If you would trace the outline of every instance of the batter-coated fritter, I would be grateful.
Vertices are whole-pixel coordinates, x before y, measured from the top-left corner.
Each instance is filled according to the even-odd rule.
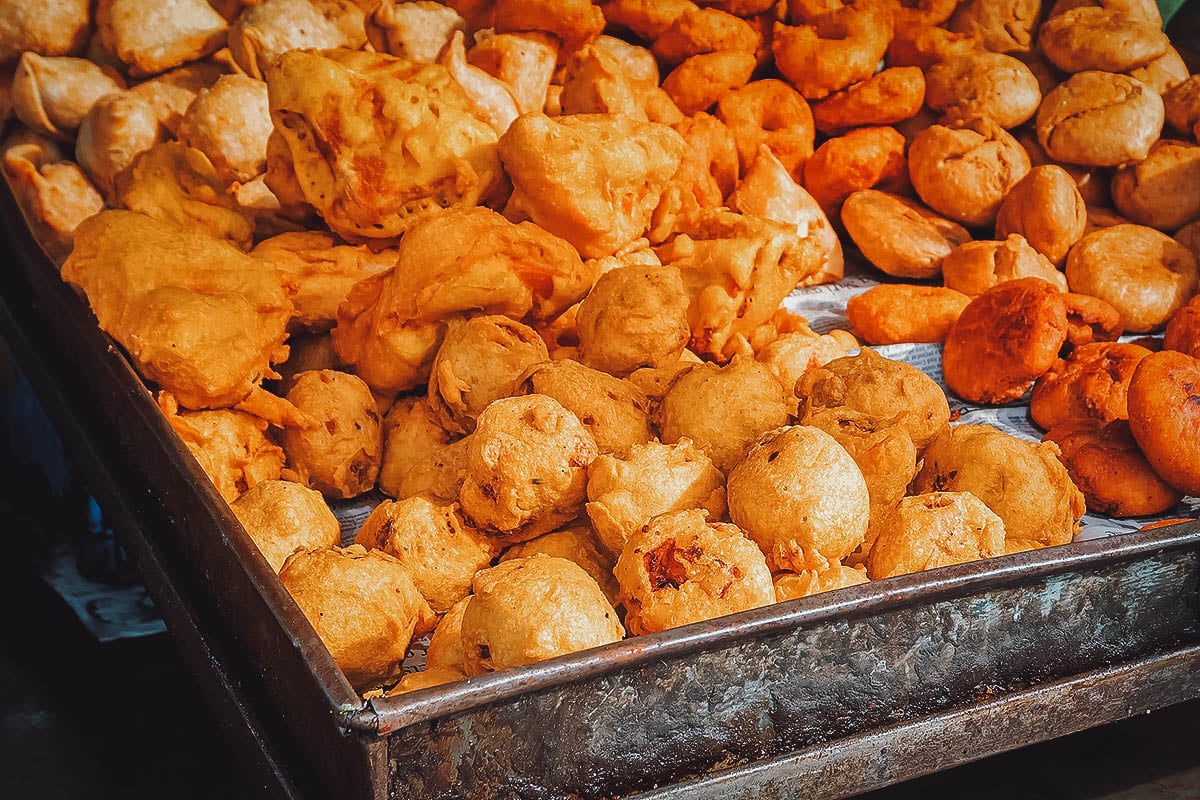
[[[1129,385],[1128,397],[1129,423],[1134,437],[1155,472],[1176,489],[1190,495],[1200,495],[1200,361],[1177,351],[1166,350],[1146,356],[1139,364]]]
[[[1060,359],[1035,383],[1030,404],[1030,413],[1034,421],[1046,431],[1073,420],[1090,419],[1100,424],[1128,418],[1127,393],[1129,382],[1139,362],[1152,351],[1137,344],[1112,342],[1096,342],[1075,347],[1065,359]]]
[[[288,456],[289,470],[298,482],[320,491],[327,496],[341,498],[354,497],[373,488],[379,471],[382,455],[382,427],[375,401],[368,386],[356,376],[333,370],[322,370],[299,374],[286,398],[301,411],[320,423],[311,429],[289,429],[284,432],[282,444]]]
[[[1005,553],[1005,526],[1001,518],[970,492],[939,492],[904,497],[881,524],[882,531],[871,550],[867,563],[868,575],[874,580],[997,556]]]
[[[298,549],[330,548],[340,544],[340,525],[320,493],[293,482],[273,479],[258,482],[230,504],[232,510],[269,565],[278,573],[289,556]]]

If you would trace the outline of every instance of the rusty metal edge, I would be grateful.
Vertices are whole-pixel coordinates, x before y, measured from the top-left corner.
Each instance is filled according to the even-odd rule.
[[[350,716],[348,724],[363,732],[383,735],[401,728],[576,681],[588,680],[655,660],[665,660],[679,654],[727,647],[743,640],[781,632],[835,618],[850,618],[937,600],[969,592],[1025,582],[1077,569],[1094,569],[1112,563],[1172,550],[1200,547],[1200,522],[1193,521],[1160,528],[1071,544],[891,578],[647,635],[633,637],[602,647],[527,666],[396,696],[375,699],[368,703],[373,712]]]

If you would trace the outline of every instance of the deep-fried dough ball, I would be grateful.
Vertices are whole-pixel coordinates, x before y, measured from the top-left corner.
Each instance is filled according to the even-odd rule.
[[[857,128],[841,136],[829,139],[819,147],[805,164],[804,186],[828,213],[836,209],[853,193],[875,187],[898,189],[906,184],[908,167],[905,157],[906,144],[903,136],[892,127]]]
[[[1032,443],[1015,438],[989,425],[964,424],[946,429],[924,453],[924,465],[912,484],[915,492],[969,492],[981,500],[1002,519],[1008,538],[1035,541],[1046,546],[1069,543],[1078,528],[1077,521],[1085,511],[1084,499],[1058,459],[1059,449],[1052,443]]]
[[[669,65],[677,65],[693,55],[726,51],[736,51],[754,54],[760,43],[759,36],[749,23],[724,11],[708,8],[698,8],[686,11],[674,20],[668,28],[653,41],[652,52],[662,62]]]
[[[203,152],[210,159],[223,181],[248,181],[265,170],[267,139],[273,129],[269,109],[267,87],[264,82],[240,75],[222,75],[212,87],[200,91],[184,113],[178,131],[178,137],[182,142]]]
[[[599,539],[614,556],[619,555],[630,538],[652,518],[660,514],[698,508],[705,510],[713,521],[721,519],[726,511],[724,477],[708,457],[687,438],[672,444],[653,442],[633,447],[627,458],[622,459],[609,455],[599,456],[589,468],[587,512]]]
[[[45,135],[68,141],[73,138],[81,123],[94,103],[105,95],[125,90],[125,82],[115,70],[103,67],[84,59],[66,57],[47,58],[29,50],[22,55],[13,74],[9,88],[13,113],[30,128]]]
[[[970,233],[958,224],[935,214],[916,202],[881,191],[868,189],[854,193],[847,198],[841,209],[841,220],[851,238],[869,262],[884,272],[897,277],[916,278],[930,278],[939,275],[944,258],[956,247],[971,239]]]
[[[300,483],[320,491],[330,497],[353,497],[373,488],[380,467],[382,448],[382,428],[375,402],[368,386],[356,376],[332,370],[321,370],[300,374],[287,396],[288,400],[304,413],[319,420],[319,426],[309,430],[286,429],[282,441],[292,471]]]
[[[1066,306],[1062,291],[1040,278],[1021,278],[999,284],[973,300],[950,329],[943,352],[943,373],[947,385],[962,398],[975,403],[1000,404],[1018,399],[1054,364],[1067,334]]]
[[[874,125],[890,125],[910,118],[919,112],[926,99],[926,78],[918,67],[891,67],[859,83],[853,84],[845,90],[831,95],[813,108],[813,119],[817,128],[823,132],[833,134],[850,128]]]
[[[0,63],[12,62],[28,51],[44,56],[67,56],[83,50],[86,44],[90,27],[90,0],[6,0],[0,7]]]
[[[578,418],[594,439],[600,453],[611,453],[624,457],[633,446],[649,441],[654,436],[648,414],[650,401],[636,385],[569,359],[554,361],[544,361],[530,366],[517,381],[517,392],[551,396]]]
[[[881,345],[911,342],[943,342],[952,324],[970,301],[969,296],[950,288],[901,284],[882,284],[851,298],[847,303],[847,315],[856,333],[868,344]]]
[[[1155,143],[1144,160],[1121,167],[1115,174],[1112,184],[1112,199],[1120,213],[1133,222],[1166,231],[1172,231],[1200,218],[1200,193],[1195,189],[1200,183],[1200,147],[1188,142],[1164,139]]]
[[[398,675],[411,639],[430,631],[437,619],[414,585],[406,569],[390,555],[355,545],[345,548],[302,550],[288,558],[280,573],[281,580],[351,684],[360,690],[384,683]]]
[[[1092,419],[1101,424],[1128,418],[1127,399],[1128,384],[1138,363],[1152,351],[1134,343],[1096,342],[1075,347],[1065,359],[1059,359],[1035,384],[1031,398],[1030,413],[1034,421],[1046,431],[1074,419]]]
[[[1163,99],[1148,86],[1128,76],[1096,71],[1076,73],[1045,97],[1036,116],[1038,141],[1053,160],[1088,166],[1115,166],[1128,161],[1144,159],[1161,132],[1164,119]]]
[[[690,10],[695,10],[698,6],[689,0],[607,0],[601,4],[605,17],[610,24],[627,29],[641,38],[653,41],[665,32],[678,17]]]
[[[1028,120],[1036,113],[1042,97],[1037,79],[1029,67],[1016,58],[999,53],[979,53],[950,59],[930,67],[927,76],[926,103],[933,109],[943,113],[949,118],[989,117],[1005,128],[1013,128]]]
[[[605,18],[602,11],[589,0],[497,0],[494,9],[494,28],[500,33],[515,31],[544,31],[557,37],[562,43],[562,50],[569,54],[602,32],[605,25]]]
[[[426,652],[426,670],[451,671],[456,670],[462,674],[464,661],[462,646],[462,622],[468,605],[473,599],[469,595],[453,605],[440,620],[430,637]]]
[[[890,15],[870,2],[859,1],[814,17],[809,25],[789,26],[776,22],[770,46],[779,72],[786,78],[808,99],[817,100],[873,75],[888,46],[892,31]]]
[[[707,521],[703,510],[689,510],[665,514],[653,518],[630,539],[618,560],[615,570],[630,632],[636,634],[650,633],[772,604],[775,600],[771,575],[762,551],[733,524]]]
[[[993,120],[984,116],[931,126],[913,140],[908,153],[909,175],[915,190],[931,208],[965,225],[980,226],[993,224],[1001,202],[1010,189],[1029,172],[1031,165],[1028,155],[1018,142]]]
[[[1110,304],[1094,296],[1067,292],[1064,296],[1067,306],[1067,342],[1074,347],[1095,342],[1110,342],[1118,339],[1122,331],[1120,312]]]
[[[1104,206],[1111,203],[1109,192],[1110,176],[1108,170],[1098,167],[1092,167],[1056,162],[1048,155],[1039,140],[1036,130],[1030,126],[1025,126],[1017,132],[1018,139],[1029,155],[1034,167],[1050,165],[1063,169],[1072,180],[1087,206]],[[1066,219],[1071,219],[1069,212]]]
[[[701,112],[673,124],[674,129],[684,138],[686,145],[685,154],[653,214],[651,226],[646,235],[649,242],[660,243],[678,231],[693,224],[707,212],[725,205],[723,201],[736,183],[739,169],[736,143],[731,132],[720,120],[709,114]]]
[[[809,370],[847,355],[860,346],[853,336],[843,331],[835,331],[830,334],[821,335],[809,330],[784,333],[761,348],[756,354],[756,359],[766,365],[784,387],[795,386],[797,380]],[[788,397],[791,410],[795,412],[796,400]]]
[[[946,286],[974,298],[1002,282],[1027,277],[1037,277],[1053,285],[1061,291],[1067,291],[1067,280],[1046,257],[1036,250],[1019,234],[1009,234],[1003,241],[988,241],[982,240],[967,242],[954,249],[942,262],[942,274]]]
[[[664,442],[675,442],[686,437],[709,456],[718,469],[726,471],[733,467],[758,435],[786,423],[790,411],[783,387],[767,367],[751,358],[736,357],[726,366],[709,363],[699,364],[676,377],[663,399],[659,410],[661,434]]]
[[[428,386],[428,397],[430,408],[445,429],[454,433],[471,433],[475,428],[478,415],[494,400],[516,394],[519,377],[529,366],[550,359],[545,344],[534,330],[523,324],[499,315],[475,317],[450,328],[434,359]]]
[[[970,492],[937,492],[903,498],[881,524],[882,532],[869,553],[867,567],[870,578],[875,580],[1002,555],[1005,551],[1005,525],[1001,518]]]
[[[1166,53],[1170,46],[1169,40],[1158,26],[1139,21],[1120,11],[1084,6],[1066,11],[1047,20],[1041,27],[1038,40],[1041,50],[1054,65],[1065,72],[1074,73],[1089,70],[1100,70],[1115,73],[1128,71],[1144,65]]]
[[[340,544],[340,525],[320,493],[290,481],[268,480],[256,484],[230,504],[232,510],[271,568],[278,572],[288,557],[298,549],[330,548]]]
[[[793,176],[799,176],[806,161],[813,154],[814,138],[814,124],[811,110],[803,97],[785,82],[777,79],[765,79],[751,82],[728,93],[719,99],[716,111],[718,118],[728,126],[736,141],[741,168],[744,174],[755,160],[761,146],[766,145]]]
[[[421,0],[414,2],[389,2],[376,3],[373,11],[368,2],[362,9],[367,12],[365,31],[368,40],[376,50],[420,62],[435,62],[442,50],[451,40],[455,31],[467,32],[467,22],[455,9],[438,3]]]
[[[1184,82],[1190,76],[1187,64],[1175,48],[1169,47],[1165,54],[1142,66],[1127,72],[1130,76],[1146,84],[1159,94],[1164,95],[1169,91]]]
[[[1163,23],[1160,10],[1155,0],[1057,0],[1048,13],[1047,17],[1053,17],[1075,8],[1082,7],[1096,7],[1121,12],[1136,20],[1161,28]]]
[[[1041,9],[1041,0],[965,0],[958,8],[947,25],[954,32],[976,34],[985,48],[990,51],[1002,53],[1025,52],[1031,50],[1033,43],[1033,31],[1037,24]]]
[[[887,424],[892,421],[905,429],[920,453],[948,423],[950,415],[949,407],[945,394],[935,382],[917,368],[905,363],[886,358],[866,347],[857,356],[840,358],[807,373],[796,385],[794,394],[801,399],[801,422],[822,409],[843,407],[860,412],[879,424]]]
[[[1165,119],[1166,123],[1177,131],[1186,135],[1192,133],[1195,126],[1200,119],[1200,74],[1191,76],[1186,80],[1163,95]]]
[[[926,70],[938,63],[955,57],[980,53],[984,49],[979,35],[975,33],[957,33],[934,24],[896,24],[894,36],[887,49],[886,62],[890,67],[915,66]]]
[[[691,56],[677,67],[663,80],[662,88],[685,115],[690,115],[706,110],[728,92],[744,85],[748,82],[757,64],[754,54],[737,51],[724,51]]]
[[[383,458],[379,474],[379,488],[387,494],[401,499],[426,492],[443,499],[455,499],[465,476],[466,440],[457,440],[436,422],[425,397],[407,397],[397,401],[388,412],[384,422]]]
[[[781,573],[775,576],[774,581],[776,602],[784,602],[838,589],[864,584],[868,582],[865,570],[836,564],[823,571],[806,571],[799,573]]]
[[[1129,423],[1135,439],[1155,472],[1176,489],[1189,495],[1200,494],[1200,410],[1200,361],[1186,354],[1170,350],[1165,350],[1143,358],[1135,371],[1128,390]]]
[[[851,554],[865,539],[869,523],[870,506],[869,491],[862,473],[852,457],[833,437],[816,427],[788,426],[763,434],[730,472],[727,489],[730,517],[764,551],[773,570],[822,570]]]
[[[1195,358],[1200,358],[1200,303],[1193,299],[1189,304],[1176,311],[1169,322],[1164,335],[1163,344],[1164,349],[1173,350],[1185,353]]]
[[[569,560],[541,555],[504,561],[496,567],[477,573],[473,582],[474,596],[464,612],[462,638],[465,672],[472,676],[528,664],[622,640],[625,633],[615,611],[599,587],[583,568]]]
[[[459,496],[464,512],[485,534],[502,536],[512,542],[528,540],[568,522],[582,511],[586,495],[586,469],[599,453],[594,438],[573,414],[552,398],[542,395],[532,395],[496,400],[480,415],[475,433],[468,439],[466,477]]]
[[[377,506],[364,521],[356,535],[355,542],[369,549],[380,549],[390,554],[404,565],[417,588],[435,612],[444,613],[469,593],[472,579],[476,572],[489,566],[497,551],[493,542],[475,530],[463,516],[457,503],[440,501],[428,495],[420,495],[397,501],[386,501]]]
[[[367,41],[363,9],[352,0],[262,0],[248,6],[230,28],[228,40],[231,57],[245,73],[252,77],[262,79],[269,64],[284,52],[299,48],[325,49],[342,47],[358,49]]]
[[[689,341],[690,331],[686,316],[689,301],[678,269],[671,267],[645,267],[635,265],[612,270],[601,276],[581,303],[577,314],[580,360],[590,367],[621,377],[641,367],[652,367],[676,361]]]
[[[151,75],[209,55],[225,44],[228,24],[205,0],[175,0],[169,3],[146,4],[138,0],[98,0],[95,15],[97,31],[104,48],[126,65],[130,74],[136,76]]]
[[[1185,226],[1174,233],[1173,237],[1179,242],[1189,249],[1200,260],[1200,221]]]
[[[149,149],[163,138],[165,132],[158,120],[154,107],[132,91],[106,95],[94,104],[80,125],[75,151],[77,161],[100,190],[108,196],[113,192],[115,177],[130,164],[138,154]]]
[[[619,601],[619,588],[612,571],[617,558],[600,544],[594,530],[585,522],[573,524],[509,548],[500,558],[501,563],[517,558],[525,558],[539,554],[569,560],[580,566],[597,583],[610,603],[616,605]]]
[[[131,93],[147,101],[154,110],[161,125],[174,135],[187,108],[201,89],[212,86],[228,70],[222,65],[206,61],[190,63],[138,84],[130,89]]]
[[[1033,167],[1029,173],[1010,190],[1002,202],[996,220],[996,237],[1001,238],[1020,233],[1031,246],[1055,265],[1062,264],[1070,248],[1083,236],[1086,225],[1086,208],[1084,200],[1070,174],[1057,165],[1047,164]]]
[[[1076,486],[1083,492],[1089,512],[1118,517],[1160,515],[1182,499],[1182,495],[1156,474],[1139,448],[1125,419],[1106,424],[1090,419],[1075,419],[1060,423],[1047,432],[1043,440],[1056,442],[1061,451],[1061,459]]]
[[[1067,261],[1066,272],[1072,291],[1097,296],[1120,311],[1125,332],[1149,332],[1165,324],[1176,310],[1184,305],[1196,291],[1198,271],[1196,256],[1172,238],[1154,229],[1136,225],[1120,224],[1090,233],[1072,248]]]

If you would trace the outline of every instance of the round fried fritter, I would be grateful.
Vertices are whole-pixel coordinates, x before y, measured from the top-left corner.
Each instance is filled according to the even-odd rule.
[[[760,37],[750,23],[722,10],[710,8],[696,8],[684,12],[653,42],[652,53],[662,62],[669,65],[679,64],[691,56],[726,51],[739,51],[753,54],[760,44]]]
[[[1036,113],[1042,97],[1037,78],[1026,64],[1014,57],[998,53],[977,53],[949,59],[930,67],[927,74],[926,102],[930,108],[943,113],[946,119],[980,117],[989,117],[1005,128],[1013,128],[1027,121]]]
[[[475,429],[478,416],[494,400],[515,394],[520,377],[529,366],[549,359],[547,348],[541,337],[530,327],[501,315],[475,317],[449,328],[433,362],[427,390],[430,409],[444,428],[453,433],[470,433]]]
[[[1072,291],[1095,296],[1109,303],[1120,312],[1124,331],[1132,333],[1145,333],[1159,328],[1196,293],[1198,277],[1197,258],[1191,251],[1170,237],[1154,229],[1137,225],[1119,224],[1089,233],[1072,249],[1067,260],[1066,273]]]
[[[886,52],[886,62],[890,67],[913,66],[927,69],[945,60],[959,56],[982,53],[983,47],[979,35],[972,33],[958,33],[936,25],[907,23],[895,25],[894,34]]]
[[[789,415],[789,404],[785,397],[784,388],[766,366],[748,357],[736,356],[729,364],[722,366],[711,363],[699,364],[676,376],[660,403],[659,416],[662,441],[671,443],[687,437],[708,456],[719,470],[728,471],[742,456],[759,434],[785,424]]]
[[[784,81],[770,78],[751,82],[728,93],[718,100],[716,114],[732,133],[736,142],[742,171],[746,172],[755,160],[761,146],[766,145],[792,176],[799,177],[814,148],[814,124],[812,112],[803,96]]]
[[[222,75],[212,87],[201,89],[182,116],[177,137],[185,144],[201,151],[209,158],[221,179],[227,182],[237,181],[246,182],[265,171],[267,140],[273,129],[265,83],[243,75]]]
[[[333,547],[340,544],[340,525],[320,493],[290,481],[270,480],[258,483],[230,504],[232,510],[269,565],[278,573],[288,556],[298,549],[315,549]]]
[[[1129,385],[1128,396],[1129,423],[1134,437],[1155,472],[1176,489],[1189,495],[1200,494],[1200,361],[1186,354],[1170,350],[1165,350],[1146,357],[1139,364]]]
[[[1029,156],[1017,140],[996,122],[986,117],[974,117],[929,127],[915,137],[908,151],[909,175],[914,188],[923,201],[936,211],[967,226],[993,225],[1000,205],[1010,189],[1032,169]]]
[[[1084,235],[1086,224],[1086,205],[1075,181],[1067,171],[1057,165],[1046,164],[1035,167],[1007,193],[999,209],[996,221],[996,237],[1003,238],[1015,233],[1022,235],[1031,246],[1056,266],[1063,263],[1071,247]]]
[[[300,483],[320,491],[327,496],[345,498],[362,494],[374,486],[380,467],[383,449],[381,420],[369,387],[359,377],[332,370],[319,370],[299,374],[286,397],[297,409],[319,421],[320,425],[311,429],[286,428],[282,436],[282,445],[288,458],[289,469]]]
[[[474,596],[463,615],[462,642],[465,672],[472,676],[527,664],[619,641],[625,634],[616,612],[594,580],[578,565],[566,559],[536,555],[510,560],[478,573],[473,582]]]
[[[1189,304],[1176,311],[1168,324],[1164,335],[1163,344],[1164,349],[1173,350],[1185,353],[1194,358],[1200,358],[1200,303],[1193,299]]]
[[[517,558],[524,558],[539,554],[566,559],[579,565],[599,586],[611,604],[616,605],[619,601],[619,588],[612,571],[617,557],[601,545],[595,532],[589,524],[582,522],[572,524],[509,548],[500,558],[501,563]]]
[[[1144,159],[1161,132],[1164,119],[1163,100],[1152,88],[1129,76],[1096,71],[1078,72],[1045,96],[1036,117],[1038,140],[1049,156],[1057,161],[1088,166],[1115,166],[1129,161]]]
[[[947,428],[924,453],[924,464],[912,485],[913,492],[969,492],[981,500],[1002,519],[1008,538],[1034,541],[1047,546],[1069,543],[1078,528],[1078,520],[1085,511],[1084,499],[1058,458],[1059,448],[1052,443],[1031,443],[1009,435],[989,425],[966,424]]]
[[[878,186],[895,190],[907,189],[908,171],[905,156],[906,141],[902,135],[892,127],[867,127],[853,130],[843,135],[829,139],[820,146],[805,163],[803,185],[827,213],[833,213],[851,194]]]
[[[1043,54],[1059,69],[1070,74],[1089,70],[1099,70],[1113,73],[1128,72],[1164,55],[1170,47],[1170,41],[1159,25],[1154,25],[1135,19],[1120,11],[1094,7],[1081,6],[1051,17],[1040,28],[1038,42]]]
[[[975,297],[1004,282],[1027,277],[1037,277],[1065,292],[1067,288],[1067,279],[1047,258],[1031,246],[1021,234],[1011,234],[1001,241],[970,241],[957,247],[942,261],[942,273],[946,287]]]
[[[961,33],[970,33],[978,36],[983,46],[990,51],[1004,53],[1025,52],[1031,50],[1033,43],[1033,31],[1037,24],[1041,9],[1041,0],[965,0],[958,7],[948,24],[950,30]]]
[[[1173,47],[1169,47],[1164,55],[1128,72],[1130,76],[1146,84],[1159,94],[1164,95],[1169,91],[1184,82],[1190,76],[1188,66],[1179,52]]]
[[[594,439],[580,421],[557,401],[541,394],[495,400],[479,417],[476,432],[468,439],[466,477],[459,496],[464,513],[486,534],[502,536],[509,542],[525,541],[552,530],[576,517],[583,509],[586,489],[586,469],[599,453]]]
[[[798,379],[808,370],[825,364],[859,349],[859,344],[853,336],[844,331],[837,331],[822,335],[809,330],[788,332],[776,337],[758,351],[756,359],[766,365],[784,387],[793,387]],[[790,399],[790,409],[794,412],[797,404],[793,395]]]
[[[1090,419],[1072,419],[1051,428],[1042,440],[1055,442],[1061,450],[1061,459],[1076,486],[1083,492],[1089,512],[1118,517],[1160,515],[1182,499],[1182,495],[1156,474],[1139,448],[1125,419],[1106,424]]]
[[[847,303],[846,312],[855,332],[866,342],[875,346],[911,342],[943,342],[952,324],[970,302],[970,297],[951,288],[902,284],[881,284],[851,298]]]
[[[707,521],[703,510],[689,510],[659,515],[651,520],[629,540],[614,570],[626,611],[626,624],[632,634],[650,633],[772,604],[775,598],[771,575],[762,551],[733,524]]]
[[[890,125],[910,118],[920,111],[926,96],[926,79],[919,67],[890,67],[863,81],[831,95],[813,108],[813,119],[817,128],[823,132],[832,134],[863,126]]]
[[[497,551],[492,541],[475,530],[463,516],[457,503],[442,501],[427,495],[420,495],[397,501],[386,501],[377,506],[364,521],[356,534],[355,542],[370,549],[380,549],[392,555],[405,566],[418,589],[435,612],[443,613],[469,593],[472,579],[478,570],[488,567]]]
[[[75,145],[76,160],[103,194],[110,197],[114,192],[116,176],[132,163],[137,155],[149,149],[163,138],[166,132],[160,123],[153,106],[133,91],[105,95],[94,103],[81,123]]]
[[[379,474],[380,491],[399,499],[425,493],[444,499],[456,499],[465,475],[466,440],[458,440],[436,422],[425,397],[406,397],[399,400],[390,408],[384,420],[384,445],[382,462]]]
[[[780,573],[774,577],[774,588],[777,602],[784,602],[814,595],[820,593],[867,583],[868,579],[865,570],[836,564],[823,571],[807,571],[800,573]]]
[[[1200,120],[1200,73],[1190,77],[1163,95],[1165,118],[1166,123],[1178,132],[1186,135],[1192,133],[1195,126]]]
[[[393,557],[381,551],[368,551],[359,545],[349,547],[298,551],[287,559],[279,574],[280,579],[351,684],[361,691],[398,677],[410,640],[431,630],[437,618],[415,586],[407,570]]]
[[[1129,382],[1138,363],[1152,351],[1137,344],[1112,342],[1099,342],[1075,347],[1065,359],[1059,359],[1037,380],[1031,396],[1030,413],[1034,421],[1045,431],[1075,419],[1092,419],[1101,424],[1128,418],[1127,393]]]
[[[939,275],[943,259],[957,246],[972,239],[969,232],[956,223],[935,214],[918,203],[885,192],[870,189],[852,193],[841,207],[841,220],[851,238],[869,262],[887,274],[898,277],[922,279]]]
[[[1046,152],[1039,140],[1036,129],[1028,125],[1018,130],[1017,138],[1030,156],[1031,162],[1035,167],[1051,165],[1061,168],[1069,175],[1087,207],[1104,206],[1111,203],[1109,188],[1111,180],[1108,170],[1098,167],[1091,167],[1054,161]],[[1071,226],[1074,212],[1065,211],[1064,224]]]
[[[1118,339],[1122,331],[1121,316],[1118,310],[1110,304],[1098,298],[1088,295],[1068,292],[1063,295],[1067,306],[1067,341],[1072,347],[1095,342],[1110,342]]]
[[[857,356],[840,358],[809,372],[797,382],[795,393],[801,400],[801,422],[807,424],[807,420],[822,409],[843,407],[864,414],[879,425],[898,424],[906,431],[919,453],[947,426],[950,416],[949,406],[943,390],[927,375],[911,365],[883,357],[869,348],[864,348]]]
[[[587,366],[621,377],[643,367],[655,367],[678,360],[691,335],[686,316],[689,298],[685,291],[679,269],[674,267],[652,267],[635,265],[612,270],[600,276],[590,292],[581,302],[576,316],[579,341],[580,360]]]
[[[903,498],[881,524],[882,532],[871,549],[867,563],[868,576],[875,580],[1002,555],[1005,551],[1005,526],[1003,521],[978,498],[968,491],[937,491]]]
[[[727,489],[730,517],[763,551],[772,570],[824,570],[852,553],[866,538],[870,515],[869,491],[861,470],[843,446],[822,429],[806,426],[787,426],[763,434],[729,474]]]
[[[453,605],[443,616],[430,636],[429,643],[426,650],[426,670],[456,670],[461,673],[464,669],[464,658],[462,646],[462,624],[466,609],[473,598],[469,595]]]
[[[749,80],[757,64],[755,56],[751,53],[736,51],[724,51],[690,56],[663,79],[662,89],[686,116],[707,110],[727,93],[746,84]]]
[[[1200,147],[1190,142],[1162,139],[1154,144],[1145,160],[1120,167],[1113,178],[1111,190],[1113,201],[1120,213],[1133,222],[1166,231],[1173,231],[1200,218],[1200,193],[1196,190],[1200,182]]]

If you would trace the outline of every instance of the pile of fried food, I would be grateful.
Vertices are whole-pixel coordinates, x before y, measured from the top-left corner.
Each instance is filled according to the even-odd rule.
[[[1150,0],[606,0],[365,0],[175,0],[75,0],[5,0],[0,26],[0,119],[16,116],[3,147],[3,170],[35,233],[157,394],[162,409],[357,689],[404,692],[870,580],[1072,541],[1085,507],[1115,515],[1158,514],[1200,488],[1200,301],[1195,301],[1200,240],[1200,82],[1165,36]],[[951,425],[947,395],[922,371],[859,346],[944,340],[944,379],[965,401],[1001,405],[1032,392],[1032,417],[1049,432],[1036,444],[983,425]],[[847,310],[854,329],[820,335],[780,305],[794,289],[842,278],[844,241],[892,280],[855,298]],[[376,489],[388,495],[344,549],[329,502]],[[432,632],[425,670],[396,682],[411,639]],[[1165,339],[1115,340],[1166,329]]]

